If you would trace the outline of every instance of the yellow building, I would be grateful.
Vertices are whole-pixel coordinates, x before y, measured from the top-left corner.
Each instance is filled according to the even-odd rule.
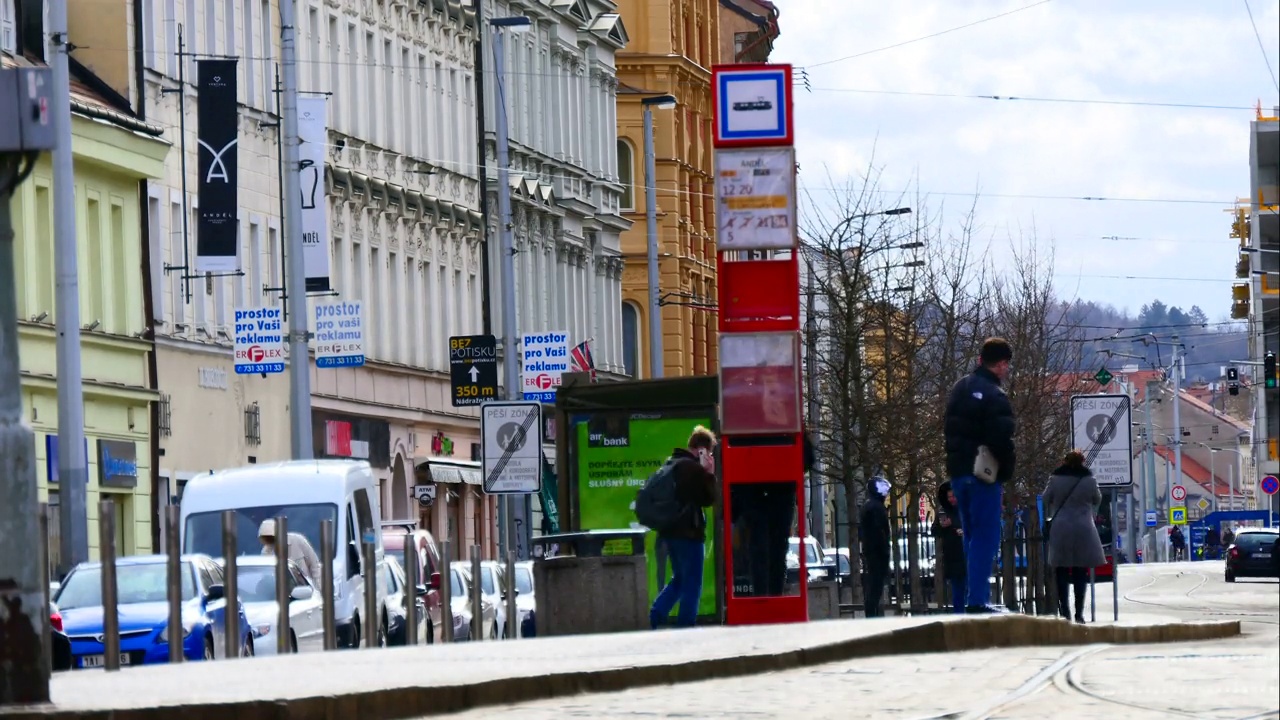
[[[140,180],[161,175],[169,145],[159,137],[163,129],[138,121],[77,81],[97,79],[72,76],[72,120],[79,273],[85,430],[87,439],[89,540],[91,557],[98,555],[98,501],[110,498],[115,505],[118,555],[144,553],[152,551],[151,404],[156,398],[148,370],[152,344],[145,336],[143,229],[140,207]],[[41,497],[51,503],[51,562],[57,563],[57,399],[56,395],[54,221],[51,158],[46,152],[11,200],[16,241],[17,300],[24,411],[36,434],[36,451]],[[29,62],[1,52],[5,68]]]
[[[635,333],[636,376],[650,377],[648,339],[647,227],[645,209],[643,98],[659,94],[672,94],[679,103],[673,110],[654,109],[654,122],[661,307],[665,374],[669,377],[715,373],[718,365],[716,348],[714,198],[711,132],[713,122],[710,67],[719,60],[718,0],[620,0],[619,9],[630,36],[626,51],[617,52],[618,96],[618,148],[620,181],[631,190],[624,197],[624,213],[635,224],[621,236],[626,265],[623,276],[624,328]]]

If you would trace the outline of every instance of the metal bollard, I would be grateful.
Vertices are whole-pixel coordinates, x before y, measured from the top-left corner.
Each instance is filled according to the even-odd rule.
[[[1090,623],[1096,622],[1096,585],[1095,568],[1090,568],[1089,574],[1090,596]]]
[[[507,582],[505,602],[506,602],[506,637],[512,639],[518,639],[520,635],[520,621],[517,603],[517,589],[515,565],[516,561],[515,551],[507,551],[505,573]]]
[[[441,577],[441,584],[439,590],[441,609],[441,639],[443,643],[452,643],[454,639],[454,618],[452,610],[452,567],[449,540],[439,542],[440,562],[439,573]]]
[[[99,551],[101,570],[104,644],[104,666],[107,671],[118,671],[120,667],[120,650],[117,584],[116,578],[115,511],[114,503],[110,500],[101,500],[99,507]]]
[[[379,646],[378,629],[379,625],[378,596],[377,590],[379,581],[376,559],[375,544],[368,542],[362,542],[361,546],[362,550],[364,569],[364,608],[363,627],[364,643],[366,648],[374,648]]]
[[[321,523],[321,535],[320,539],[321,565],[320,591],[322,603],[323,647],[326,651],[336,649],[337,645],[335,612],[334,607],[335,594],[334,590],[333,561],[335,551],[334,544],[334,522],[330,519],[324,519]]]
[[[44,605],[47,609],[51,604],[50,588],[50,575],[48,555],[48,503],[40,503],[38,521],[39,541],[38,550],[40,566],[40,580],[44,601]],[[50,622],[46,621],[42,625],[42,645],[44,658],[43,671],[47,678],[51,675],[53,666],[52,647],[52,632]]]
[[[481,574],[482,570],[480,545],[472,545],[470,551],[471,584],[470,595],[472,614],[471,640],[476,641],[486,640],[483,614]]]
[[[224,594],[225,600],[224,623],[224,653],[226,658],[234,658],[241,655],[239,617],[238,576],[238,549],[236,521],[236,511],[228,510],[222,513],[222,546],[224,562]]]
[[[281,655],[290,654],[292,650],[290,618],[289,613],[290,598],[288,584],[288,522],[286,517],[278,515],[275,519],[275,540],[274,544],[275,558],[276,600],[278,607],[276,627],[277,653]]]
[[[418,645],[419,620],[417,613],[417,604],[419,600],[417,589],[419,582],[418,556],[415,537],[410,533],[405,535],[404,558],[404,564],[406,579],[407,614],[406,619],[406,645]]]
[[[183,662],[184,658],[185,628],[182,615],[182,576],[179,532],[180,514],[180,507],[176,505],[169,505],[165,507],[166,535],[166,546],[168,621],[166,635],[169,647],[169,662],[176,664]]]

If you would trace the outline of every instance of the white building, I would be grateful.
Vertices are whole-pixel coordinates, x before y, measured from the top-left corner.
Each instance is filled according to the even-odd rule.
[[[620,235],[632,224],[620,215],[624,189],[618,178],[615,53],[626,45],[626,33],[613,0],[485,0],[485,19],[525,15],[533,21],[528,33],[505,31],[505,72],[514,230],[519,332],[565,331],[571,346],[588,340],[600,374],[623,374],[623,352]],[[501,330],[502,289],[498,281],[500,261],[496,190],[496,100],[491,28],[485,31],[485,91],[490,219],[493,327]],[[540,505],[525,517],[535,529],[540,525]]]
[[[327,190],[331,240],[331,279],[338,298],[364,302],[366,366],[346,369],[312,369],[314,443],[317,456],[367,458],[383,482],[383,513],[389,519],[419,519],[441,539],[492,546],[493,504],[479,495],[479,473],[471,462],[479,435],[476,411],[452,407],[449,395],[448,337],[482,332],[482,276],[473,51],[475,20],[456,0],[371,2],[300,0],[297,6],[300,92],[328,94]],[[172,152],[168,182],[150,189],[160,387],[165,394],[170,434],[160,437],[166,476],[176,479],[212,468],[288,457],[288,380],[285,375],[235,376],[230,349],[232,308],[281,305],[280,185],[275,85],[280,20],[275,0],[137,0],[143,4],[148,118],[174,129],[178,124],[178,85],[177,26],[182,23],[187,48],[186,97],[189,221],[184,252],[179,152]],[[196,152],[196,59],[213,56],[238,58],[240,276],[193,281],[191,304],[185,303],[183,271],[166,271],[164,265],[182,266],[195,256]],[[413,484],[441,483],[434,505],[420,510],[410,499]]]

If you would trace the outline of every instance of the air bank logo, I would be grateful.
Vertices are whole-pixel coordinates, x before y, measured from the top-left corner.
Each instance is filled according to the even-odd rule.
[[[630,418],[629,414],[611,413],[592,416],[588,421],[588,447],[593,448],[622,447],[630,447]]]

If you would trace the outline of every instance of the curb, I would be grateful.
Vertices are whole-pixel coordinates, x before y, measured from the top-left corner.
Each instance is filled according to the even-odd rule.
[[[1008,615],[931,623],[814,647],[770,654],[710,659],[679,663],[499,679],[465,685],[400,687],[347,695],[109,710],[60,710],[55,706],[0,711],[3,720],[167,720],[179,716],[186,720],[333,720],[405,720],[499,705],[521,703],[587,693],[606,693],[657,685],[686,683],[797,669],[858,658],[1033,646],[1186,642],[1227,638],[1241,635],[1241,621],[1125,626],[1084,626],[1053,619]]]

